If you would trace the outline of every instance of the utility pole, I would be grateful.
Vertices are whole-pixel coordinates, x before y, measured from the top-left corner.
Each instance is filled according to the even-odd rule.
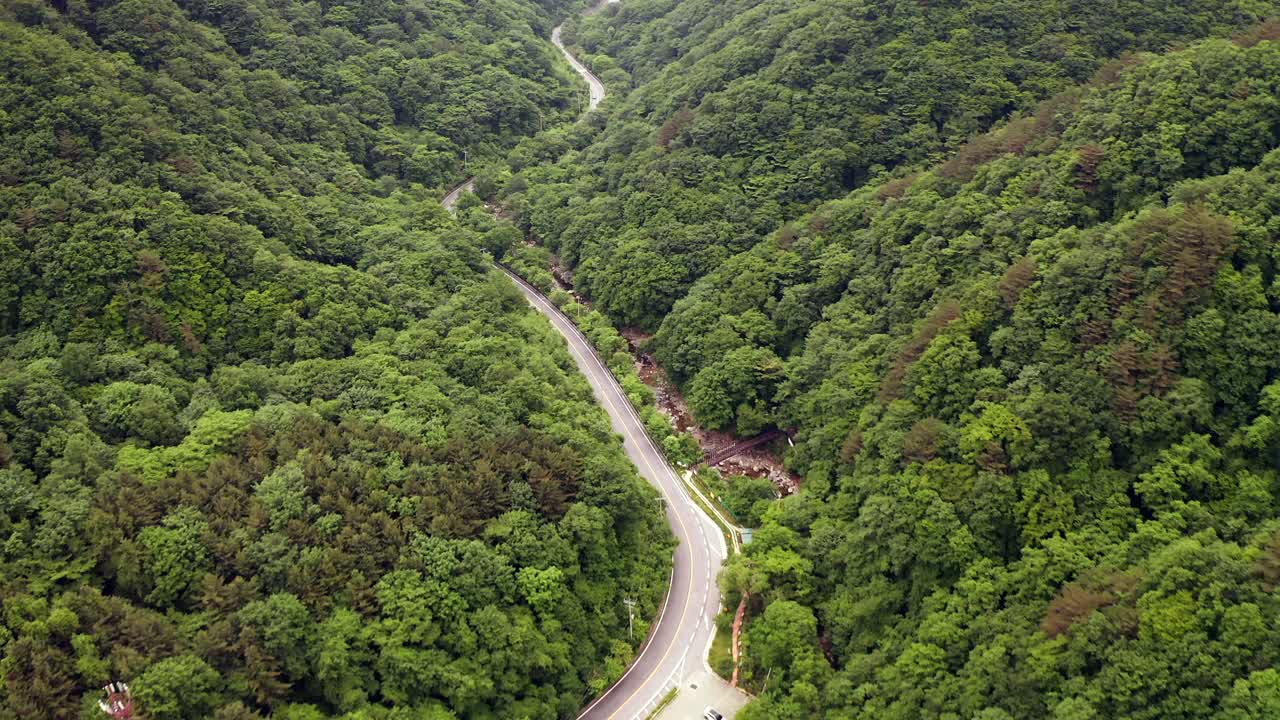
[[[624,598],[623,601],[628,608],[629,620],[629,637],[630,641],[634,641],[633,627],[634,609],[637,602],[629,598]]]
[[[468,162],[468,150],[464,148],[463,152],[464,156],[464,170],[466,169]]]

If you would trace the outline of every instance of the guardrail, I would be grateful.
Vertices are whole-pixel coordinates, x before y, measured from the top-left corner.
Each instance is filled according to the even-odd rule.
[[[450,190],[446,194],[442,199],[441,203],[446,210],[453,211],[462,193],[474,187],[475,177],[472,176]]]
[[[720,526],[725,529],[729,536],[733,553],[741,552],[741,528],[727,518],[715,508],[715,504],[701,492],[694,483],[670,465],[661,449],[662,445],[653,437],[645,423],[629,401],[624,403],[626,410],[641,429],[653,450],[688,490],[692,492],[702,503],[697,503]],[[595,361],[616,381],[613,372],[605,362],[589,339],[581,331],[571,317],[544,296],[541,290],[518,275],[513,269],[497,260],[492,260],[493,265],[502,271],[520,285],[542,297],[553,312],[568,322],[581,337]]]

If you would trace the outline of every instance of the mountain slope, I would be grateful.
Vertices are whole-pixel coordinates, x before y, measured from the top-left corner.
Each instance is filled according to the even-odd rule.
[[[1280,45],[1267,41],[1249,49],[1218,40],[1161,57],[1143,56],[1109,84],[1069,94],[965,147],[949,163],[858,191],[818,210],[698,283],[666,321],[656,341],[659,359],[691,377],[691,402],[711,412],[757,402],[800,430],[790,461],[805,477],[805,492],[776,504],[740,565],[725,572],[726,589],[751,592],[764,616],[748,635],[748,656],[756,676],[772,670],[772,691],[743,717],[1091,717],[1266,717],[1274,700],[1275,600],[1278,493],[1272,420],[1280,326],[1274,285],[1280,117],[1275,81]],[[781,378],[739,358],[786,357]]]
[[[822,200],[837,198],[894,168],[939,162],[975,134],[1017,111],[1029,112],[1039,101],[1089,79],[1102,65],[1126,52],[1161,49],[1196,38],[1233,33],[1275,10],[1269,4],[1203,2],[1086,4],[1009,1],[911,4],[831,0],[812,2],[741,0],[734,2],[639,0],[565,30],[565,40],[610,53],[642,84],[616,106],[605,129],[579,152],[550,167],[524,168],[523,154],[515,168],[531,191],[508,193],[524,225],[576,270],[577,285],[618,323],[652,330],[692,282]]]
[[[96,701],[105,681],[125,680],[147,719],[566,717],[618,677],[631,656],[626,596],[642,618],[654,614],[668,578],[670,538],[648,487],[637,477],[557,336],[487,264],[480,235],[457,224],[438,204],[435,187],[460,171],[459,147],[501,149],[538,117],[567,117],[568,85],[540,33],[546,10],[521,2],[332,6],[296,3],[191,3],[127,0],[116,3],[9,3],[0,16],[0,322],[0,718],[99,717]],[[528,113],[484,104],[516,87],[529,90]],[[430,101],[402,118],[413,81]]]
[[[743,679],[764,692],[742,718],[1266,718],[1280,708],[1275,589],[1280,577],[1280,484],[1275,467],[1280,295],[1275,288],[1280,137],[1279,34],[1274,23],[1248,26],[1275,8],[1197,4],[1107,8],[1052,4],[1033,18],[1018,4],[953,3],[919,9],[859,2],[822,15],[812,3],[646,3],[639,1],[566,36],[590,50],[606,50],[639,84],[593,136],[549,136],[578,150],[560,163],[537,162],[542,148],[526,141],[512,156],[512,179],[497,190],[531,233],[568,262],[576,283],[619,323],[658,329],[651,346],[705,425],[751,433],[770,421],[797,431],[786,461],[805,478],[801,493],[770,505],[752,543],[721,575],[730,606],[744,595],[750,608]]]

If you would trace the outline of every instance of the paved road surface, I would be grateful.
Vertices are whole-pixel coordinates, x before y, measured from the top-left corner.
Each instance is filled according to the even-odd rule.
[[[441,201],[445,209],[452,211],[463,193],[474,189],[475,177],[468,179],[448,192]]]
[[[712,672],[706,659],[714,633],[714,619],[720,608],[720,594],[715,580],[727,552],[720,530],[694,503],[683,484],[649,436],[616,380],[578,329],[544,295],[504,268],[533,307],[546,316],[567,342],[571,355],[609,416],[615,432],[622,436],[626,453],[643,477],[662,493],[670,526],[678,542],[668,595],[637,658],[616,684],[584,709],[578,720],[645,720],[669,689],[681,684],[680,701],[692,702],[692,683],[719,700],[718,709],[729,719],[746,699]],[[588,111],[594,109],[606,95],[603,83],[564,48],[557,25],[550,38],[590,87]],[[441,204],[452,210],[461,194],[474,186],[472,178],[447,193]]]
[[[750,698],[739,691],[730,687],[718,677],[709,672],[693,673],[685,678],[675,699],[656,716],[654,720],[694,720],[702,718],[706,707],[714,707],[727,718],[734,717]]]
[[[715,580],[727,550],[718,528],[691,500],[685,487],[648,435],[617,381],[576,326],[535,288],[504,269],[534,308],[546,316],[566,340],[572,357],[610,418],[614,431],[622,436],[625,449],[643,477],[662,493],[672,530],[679,541],[668,596],[646,644],[623,678],[582,712],[580,720],[643,720],[670,688],[692,677],[706,678],[705,683],[728,687],[719,677],[711,674],[706,660],[714,629],[714,618],[720,608],[720,594]]]
[[[604,98],[606,94],[605,86],[599,79],[565,48],[561,40],[561,26],[556,26],[553,30],[551,36],[552,43],[559,49],[570,64],[589,85],[589,99],[587,111],[594,110]]]
[[[570,64],[587,83],[589,87],[589,99],[586,111],[594,110],[606,96],[606,89],[602,82],[567,50],[561,40],[561,30],[562,26],[558,25],[552,30],[551,41],[559,49]],[[474,189],[474,178],[470,178],[448,192],[442,200],[442,205],[447,209],[452,210],[463,193]],[[619,0],[609,0],[600,3],[599,7]]]

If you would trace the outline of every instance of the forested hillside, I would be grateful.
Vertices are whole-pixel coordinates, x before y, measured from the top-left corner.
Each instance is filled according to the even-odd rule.
[[[630,0],[567,28],[563,37],[591,52],[609,52],[642,84],[616,107],[602,133],[552,167],[526,168],[528,158],[560,158],[563,138],[551,136],[552,152],[531,149],[515,155],[518,179],[507,201],[525,225],[576,270],[576,285],[617,322],[652,330],[695,280],[821,201],[840,196],[894,168],[941,160],[974,134],[1017,111],[1030,112],[1038,102],[1090,78],[1105,62],[1126,52],[1161,49],[1196,38],[1229,34],[1268,15],[1275,4],[1248,0],[1077,3],[1036,0],[969,0],[941,3],[865,2],[861,0]]]
[[[720,577],[729,607],[748,600],[742,680],[761,694],[743,720],[1204,718],[1246,720],[1280,717],[1280,254],[1280,29],[1270,0],[1075,3],[1010,0],[900,3],[841,0],[628,0],[564,30],[612,85],[603,110],[574,125],[576,84],[544,38],[569,1],[12,0],[0,4],[0,574],[0,719],[95,717],[101,685],[126,680],[146,720],[566,718],[621,674],[632,653],[624,598],[637,598],[635,637],[643,638],[666,583],[671,535],[556,335],[487,264],[528,238],[557,253],[585,294],[616,323],[656,332],[650,346],[704,426],[750,434],[772,424],[796,431],[786,462],[804,479],[799,494],[761,505],[760,529]],[[438,206],[439,190],[465,176],[464,160],[491,162],[476,186],[520,226],[503,225],[468,195],[457,220]]]
[[[508,282],[489,271],[483,239],[440,209],[436,188],[462,173],[461,150],[493,154],[544,122],[570,117],[572,86],[542,37],[559,7],[517,1],[315,3],[26,0],[0,9],[0,497],[0,719],[99,717],[100,688],[107,680],[125,680],[146,720],[195,719],[567,718],[620,674],[631,654],[623,597],[638,598],[636,637],[662,597],[669,567],[669,535],[647,487],[637,478],[557,337]]]
[[[805,477],[805,492],[776,504],[740,564],[725,572],[726,590],[751,592],[764,616],[748,637],[754,673],[771,672],[771,690],[745,717],[921,718],[1267,718],[1279,712],[1280,514],[1276,423],[1280,295],[1275,285],[1280,173],[1280,44],[1254,36],[1131,61],[1091,87],[1067,93],[966,146],[946,164],[870,186],[807,215],[696,285],[657,337],[659,356],[689,378],[692,400],[730,419],[735,402],[758,402],[800,433],[790,461]]]
[[[513,152],[511,180],[495,189],[531,232],[576,269],[575,280],[617,322],[658,330],[651,346],[705,425],[750,433],[771,422],[798,432],[787,462],[805,478],[801,493],[771,504],[753,541],[721,576],[730,606],[745,592],[750,596],[744,679],[765,693],[741,718],[1059,718],[1269,718],[1280,716],[1280,474],[1280,288],[1275,285],[1280,219],[1280,33],[1268,4],[842,3],[633,1],[614,16],[585,21],[571,38],[590,50],[609,52],[638,84],[596,134],[543,140],[577,145],[562,162],[535,164],[536,143]]]

